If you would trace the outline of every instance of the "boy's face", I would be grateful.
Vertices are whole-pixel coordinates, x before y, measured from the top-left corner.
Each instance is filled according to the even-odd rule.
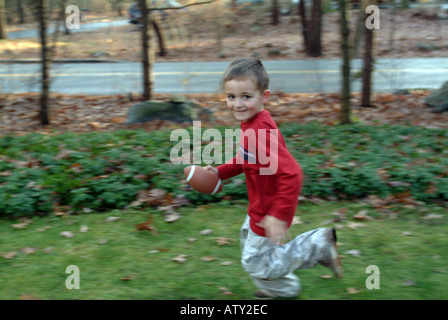
[[[232,80],[225,82],[224,89],[226,96],[227,108],[232,111],[237,120],[246,122],[252,118],[258,113],[263,110],[263,104],[267,102],[270,92],[269,90],[261,92],[257,89],[255,83],[250,79],[243,80]]]

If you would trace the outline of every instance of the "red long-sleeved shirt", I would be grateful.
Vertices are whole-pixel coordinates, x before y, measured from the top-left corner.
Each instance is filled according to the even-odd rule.
[[[224,180],[245,172],[249,201],[248,213],[251,219],[250,224],[252,231],[261,236],[265,236],[264,228],[257,224],[267,215],[273,216],[287,223],[289,229],[298,203],[298,197],[301,191],[303,174],[300,166],[287,149],[283,136],[267,110],[262,110],[247,122],[241,122],[240,149],[235,158],[217,167],[220,178]]]

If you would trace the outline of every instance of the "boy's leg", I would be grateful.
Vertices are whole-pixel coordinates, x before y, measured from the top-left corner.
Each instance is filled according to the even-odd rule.
[[[342,277],[342,265],[340,264],[335,245],[335,235],[333,229],[327,228],[320,228],[309,231],[298,236],[296,238],[284,245],[275,245],[267,238],[259,236],[254,233],[249,229],[244,243],[242,261],[243,269],[251,275],[256,285],[268,295],[286,297],[296,295],[300,292],[300,285],[297,278],[292,272],[298,269],[305,269],[313,267],[319,263],[328,266],[335,272],[338,277]]]
[[[256,278],[252,278],[254,283],[259,290],[256,294],[256,298],[282,297],[283,298],[296,298],[299,294],[301,290],[300,279],[292,272],[278,279],[274,280],[268,280]]]
[[[300,290],[300,280],[295,274],[291,272],[283,277],[275,280],[268,280],[257,278],[251,277],[256,287],[260,289],[264,295],[269,296],[295,297],[299,294]],[[244,256],[244,251],[245,245],[248,235],[250,231],[250,217],[246,215],[246,218],[240,230],[240,242],[242,251]]]

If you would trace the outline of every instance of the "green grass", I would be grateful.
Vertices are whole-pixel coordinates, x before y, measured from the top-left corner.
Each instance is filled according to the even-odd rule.
[[[163,214],[153,209],[135,210],[115,210],[104,213],[93,213],[80,215],[35,217],[25,229],[16,229],[10,226],[18,221],[0,219],[0,299],[20,299],[21,295],[29,295],[44,299],[251,299],[255,289],[250,278],[240,267],[239,230],[245,216],[247,202],[235,202],[231,205],[227,202],[180,208],[181,219],[172,223],[165,223]],[[448,299],[448,257],[446,251],[448,240],[446,236],[448,210],[430,205],[419,207],[399,207],[384,209],[375,209],[359,202],[324,202],[317,205],[304,202],[299,205],[297,213],[303,223],[292,227],[290,231],[291,236],[319,227],[339,225],[338,236],[339,248],[346,273],[343,279],[325,279],[320,276],[332,273],[322,265],[312,269],[295,271],[301,280],[302,292],[298,299],[304,300],[323,299]],[[380,271],[380,289],[367,289],[365,283],[368,276],[365,272],[368,265],[377,265]],[[69,265],[77,265],[80,271],[80,289],[68,290],[65,285],[66,279],[71,275],[64,272]],[[147,220],[150,213],[160,234],[154,235],[147,231],[137,231],[135,225]],[[368,215],[377,218],[372,221],[357,221],[352,217],[362,209],[369,210]],[[346,219],[340,222],[329,222],[335,210],[347,208]],[[227,245],[217,245],[215,237],[227,237],[234,241]],[[187,255],[185,264],[174,262],[173,258],[181,254]],[[74,237],[70,239],[59,236],[62,231],[74,232]],[[34,253],[26,254],[20,250],[26,247],[38,248]],[[424,219],[430,212],[444,216],[434,219]],[[356,257],[345,252],[351,250],[361,250],[360,256]],[[11,260],[1,257],[10,252],[17,252]],[[205,236],[199,233],[205,229],[213,229],[212,234]],[[352,222],[363,223],[364,227],[350,228]],[[86,225],[91,229],[84,233],[79,232],[81,225]],[[209,262],[200,260],[205,256],[211,256],[217,259]],[[120,217],[118,221],[104,222],[110,216]],[[221,287],[227,288],[232,294],[224,295]],[[349,293],[348,288],[354,288],[357,293]],[[43,250],[53,246],[49,254]],[[189,242],[188,238],[196,238],[195,242]],[[220,265],[231,260],[231,265]]]

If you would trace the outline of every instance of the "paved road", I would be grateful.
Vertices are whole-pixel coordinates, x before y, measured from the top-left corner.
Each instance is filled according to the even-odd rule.
[[[51,91],[68,94],[122,94],[142,92],[141,63],[122,62],[124,63],[87,63],[53,64]],[[340,76],[341,60],[297,60],[295,61],[264,61],[271,80],[270,91],[282,91],[288,93],[318,93],[340,92]],[[439,88],[448,78],[448,58],[413,58],[411,59],[379,59],[373,79],[374,87],[374,92],[391,92],[398,89],[425,88]],[[220,92],[220,79],[222,74],[229,62],[197,62],[155,63],[155,93],[213,93]],[[0,92],[10,93],[39,92],[39,64],[0,64]],[[361,60],[353,60],[352,69],[359,69],[361,65]],[[353,92],[360,91],[360,81],[355,81],[352,88]]]

